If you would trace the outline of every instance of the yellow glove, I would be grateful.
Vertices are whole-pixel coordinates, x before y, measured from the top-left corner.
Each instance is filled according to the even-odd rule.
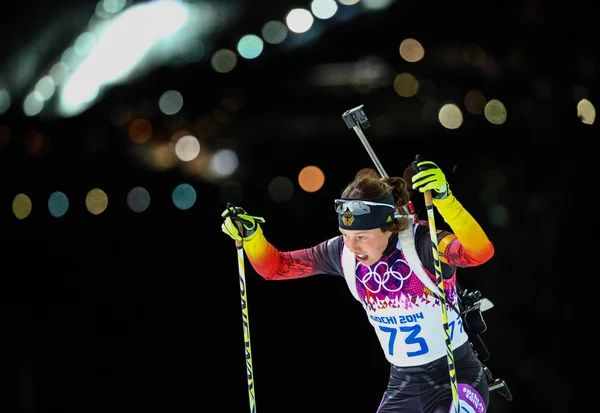
[[[418,172],[411,177],[413,189],[418,190],[423,193],[428,190],[432,190],[432,198],[437,199],[446,199],[451,192],[450,190],[444,174],[436,164],[430,161],[425,161],[420,160],[412,162],[413,168]]]
[[[264,218],[252,216],[248,215],[244,209],[240,207],[236,207],[231,204],[228,204],[227,209],[220,215],[225,219],[221,227],[222,231],[236,241],[242,241],[243,238],[248,238],[256,231],[260,224],[265,222]],[[242,227],[242,233],[240,234],[237,223],[240,223]]]

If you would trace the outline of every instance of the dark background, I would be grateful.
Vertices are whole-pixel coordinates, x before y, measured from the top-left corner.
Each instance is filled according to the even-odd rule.
[[[482,335],[493,356],[486,363],[494,375],[506,380],[514,396],[512,403],[492,394],[489,412],[569,412],[588,387],[576,382],[592,348],[593,309],[584,307],[593,299],[593,279],[578,266],[594,266],[593,244],[579,251],[573,246],[579,238],[589,243],[588,199],[598,187],[593,175],[582,172],[591,166],[598,126],[580,123],[575,106],[583,96],[593,102],[598,90],[597,24],[588,5],[530,0],[511,2],[394,2],[389,9],[338,22],[322,32],[318,41],[290,50],[282,47],[225,75],[212,72],[206,59],[183,67],[159,67],[137,80],[108,90],[92,108],[71,119],[49,116],[24,117],[18,103],[25,89],[15,84],[14,106],[0,118],[12,130],[10,143],[0,151],[0,226],[4,263],[0,296],[3,351],[0,366],[0,407],[2,412],[199,411],[248,412],[237,258],[233,241],[220,232],[220,215],[226,204],[222,183],[193,177],[178,168],[158,173],[131,157],[126,134],[107,120],[114,106],[125,101],[135,105],[167,88],[177,88],[194,104],[185,107],[191,117],[209,113],[232,90],[244,96],[244,105],[208,144],[236,149],[241,165],[231,178],[244,190],[237,202],[252,214],[266,218],[263,228],[268,239],[282,251],[311,246],[338,233],[332,201],[360,168],[374,166],[355,133],[344,125],[341,113],[363,103],[372,125],[365,133],[389,175],[400,175],[418,152],[439,164],[445,172],[454,194],[482,225],[497,248],[494,258],[483,266],[459,271],[459,282],[469,290],[480,289],[496,306],[485,315],[489,330]],[[246,278],[258,412],[375,412],[387,381],[388,367],[363,311],[348,292],[343,278],[324,276],[286,282],[265,282],[246,264]],[[396,72],[411,71],[440,85],[439,100],[459,100],[473,87],[508,106],[508,122],[499,126],[466,112],[463,126],[455,131],[421,119],[419,99],[399,97],[391,87],[369,90],[349,87],[332,90],[312,86],[305,74],[320,63],[351,62],[370,55],[381,56]],[[36,26],[94,11],[95,2],[17,2],[2,13],[0,55],[6,69],[16,51],[38,41]],[[308,1],[229,1],[242,12],[214,37],[215,48],[231,47],[240,33],[255,31],[265,20],[282,16],[289,7],[308,7]],[[496,58],[499,73],[487,77],[465,65],[451,67],[427,56],[475,42]],[[327,177],[322,190],[309,194],[296,186],[292,199],[276,203],[266,190],[273,177],[286,176],[296,183],[297,173],[306,165],[318,165]],[[410,67],[398,55],[399,42],[411,36],[425,44],[426,60]],[[140,215],[130,211],[123,200],[133,185],[145,186],[153,196],[150,208]],[[197,190],[198,200],[190,210],[177,210],[169,200],[174,185],[187,182]],[[95,217],[84,210],[84,194],[96,185],[109,194],[109,209]],[[49,194],[59,188],[70,196],[72,206],[62,219],[52,218],[45,207]],[[52,147],[42,156],[32,156],[23,143],[31,128],[51,137]],[[12,199],[22,191],[32,198],[33,212],[20,221],[12,214]],[[82,26],[75,17],[62,27],[66,44]],[[413,200],[422,218],[427,218],[419,195]],[[506,223],[499,226],[493,216],[507,213]],[[448,229],[438,215],[437,227]],[[530,104],[528,112],[521,110],[524,100]]]

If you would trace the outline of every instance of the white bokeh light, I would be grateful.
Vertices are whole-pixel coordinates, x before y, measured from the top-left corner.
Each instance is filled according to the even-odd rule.
[[[286,17],[286,23],[290,30],[296,33],[303,33],[309,30],[312,26],[314,22],[314,18],[311,12],[305,9],[301,8],[297,8],[291,10]]]
[[[328,19],[334,16],[338,9],[338,6],[335,0],[313,0],[311,3],[311,8],[312,12],[315,16],[320,19]]]
[[[194,159],[199,155],[200,151],[200,143],[197,138],[191,135],[181,137],[176,143],[175,146],[175,152],[178,158],[185,162],[190,161]]]
[[[223,149],[214,153],[210,163],[210,170],[215,176],[226,177],[232,174],[237,169],[238,163],[238,159],[237,154],[233,151],[229,149]]]

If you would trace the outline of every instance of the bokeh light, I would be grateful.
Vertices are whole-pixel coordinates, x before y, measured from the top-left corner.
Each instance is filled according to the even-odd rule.
[[[228,176],[234,173],[238,166],[238,157],[236,153],[232,150],[228,149],[221,149],[214,153],[210,162],[210,170],[213,175],[224,177]]]
[[[577,103],[577,115],[581,122],[585,124],[591,125],[595,122],[596,113],[594,105],[587,99],[583,99]]]
[[[21,220],[29,216],[32,210],[32,201],[27,195],[23,193],[19,193],[14,197],[12,205],[12,209],[13,213],[17,219]]]
[[[300,187],[307,192],[315,192],[322,188],[325,181],[325,176],[323,172],[319,167],[312,165],[302,168],[298,176],[298,182]]]
[[[221,73],[227,73],[231,71],[236,67],[237,63],[237,57],[236,53],[229,49],[220,49],[214,53],[211,59],[211,65],[216,72]]]
[[[315,17],[325,20],[330,18],[334,16],[338,10],[338,6],[335,0],[313,0],[310,5],[311,10]]]
[[[201,148],[200,143],[196,137],[191,135],[187,135],[178,139],[175,145],[175,152],[178,158],[183,161],[186,162],[192,161],[194,159],[199,155]]]
[[[491,99],[485,106],[484,113],[486,118],[490,123],[498,125],[505,123],[507,119],[507,111],[504,105],[501,101],[496,99]]]
[[[485,106],[487,102],[483,93],[477,90],[471,90],[465,95],[464,102],[466,110],[472,114],[479,115],[483,114]]]
[[[56,218],[61,217],[66,214],[69,208],[69,201],[67,195],[60,191],[54,191],[50,196],[48,200],[48,209],[51,215]]]
[[[128,135],[130,139],[135,143],[144,143],[148,141],[152,136],[153,128],[150,122],[145,119],[139,118],[132,121],[129,127]]]
[[[463,121],[463,117],[462,112],[456,104],[452,103],[448,103],[443,105],[439,112],[438,117],[439,120],[442,125],[443,126],[448,129],[457,129],[462,125]]]
[[[405,61],[413,63],[422,60],[424,57],[425,52],[423,47],[420,42],[412,38],[409,38],[402,41],[400,45],[399,51],[401,56]]]
[[[178,113],[182,109],[184,101],[181,92],[174,90],[168,90],[163,93],[160,97],[158,103],[159,108],[161,112],[167,115],[173,115]]]
[[[293,196],[294,192],[294,187],[293,183],[289,178],[282,176],[277,176],[270,181],[268,185],[268,193],[273,200],[280,203],[287,201]]]
[[[183,210],[188,210],[195,204],[197,196],[196,191],[191,185],[186,183],[182,183],[175,187],[172,193],[172,202],[178,209]]]
[[[98,188],[94,188],[87,193],[85,200],[86,210],[87,208],[88,212],[94,215],[98,215],[104,212],[108,206],[108,197],[106,193],[102,189]]]
[[[261,34],[266,42],[272,44],[279,44],[283,42],[286,38],[288,34],[288,29],[286,25],[279,21],[267,21],[263,26],[261,30]]]
[[[237,49],[239,54],[244,58],[249,59],[253,59],[259,56],[262,52],[264,48],[263,40],[259,37],[253,34],[249,34],[242,37],[239,41],[237,45]]]
[[[393,87],[397,94],[403,97],[411,97],[416,95],[418,91],[419,87],[419,83],[415,76],[409,73],[402,73],[395,76]]]
[[[150,193],[144,188],[139,186],[133,188],[129,191],[127,195],[126,202],[129,208],[134,212],[139,213],[145,211],[149,207],[150,203]]]
[[[302,8],[298,8],[290,10],[286,17],[286,24],[290,30],[296,33],[303,33],[309,30],[312,26],[314,22],[314,18],[310,11]]]

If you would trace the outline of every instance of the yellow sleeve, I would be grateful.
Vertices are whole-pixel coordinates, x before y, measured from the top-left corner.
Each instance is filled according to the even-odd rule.
[[[257,272],[260,275],[267,279],[270,279],[272,275],[278,271],[281,259],[279,251],[272,245],[268,242],[263,233],[262,229],[259,225],[255,232],[249,237],[244,239],[243,246],[245,252],[251,264]]]
[[[466,266],[477,265],[487,261],[493,256],[495,248],[480,225],[462,205],[451,192],[447,198],[440,200],[433,199],[433,203],[444,220],[451,228],[459,243],[453,242],[443,244],[453,251],[447,250],[443,251],[450,264],[452,264],[452,257],[460,261],[453,265]]]

